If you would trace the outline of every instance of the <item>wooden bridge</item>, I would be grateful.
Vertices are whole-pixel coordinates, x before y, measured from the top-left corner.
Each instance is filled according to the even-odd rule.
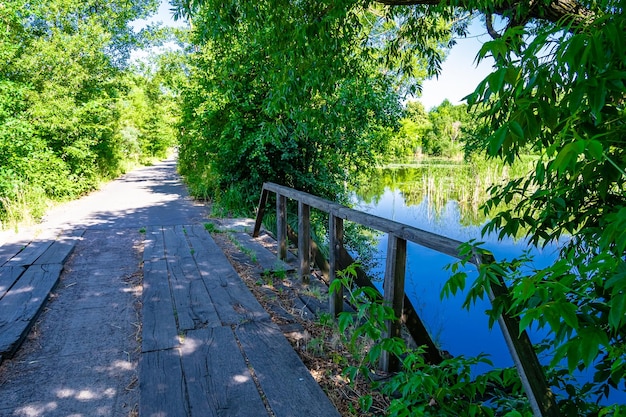
[[[340,416],[336,409],[311,375],[279,328],[252,294],[203,224],[154,226],[147,228],[143,255],[142,334],[139,380],[140,400],[139,413],[140,417],[273,416]],[[10,358],[16,352],[58,281],[65,260],[72,251],[79,234],[69,236],[61,235],[1,246],[0,287],[0,337],[1,357]],[[268,271],[273,269],[290,270],[295,269],[276,260],[276,255],[244,233],[239,237],[260,265],[259,270]]]
[[[14,355],[41,311],[49,295],[57,283],[65,261],[71,253],[82,232],[73,231],[68,233],[56,231],[50,231],[47,236],[42,236],[37,239],[18,240],[9,244],[0,245],[0,364],[3,359]]]
[[[141,357],[139,375],[140,404],[139,415],[145,417],[197,416],[328,416],[339,415],[277,326],[248,289],[203,224],[193,223],[147,227],[145,236],[143,262]],[[240,244],[252,251],[264,270],[291,268],[276,262],[276,257],[285,260],[287,253],[287,198],[298,201],[298,276],[306,280],[310,274],[311,247],[309,218],[311,207],[329,214],[330,250],[329,276],[333,279],[343,251],[343,220],[354,221],[389,234],[390,240],[383,296],[399,316],[403,314],[419,343],[428,345],[432,361],[436,361],[438,353],[415,312],[411,313],[403,287],[407,240],[455,256],[459,242],[353,210],[302,192],[270,183],[264,185],[258,216],[252,235],[239,234]],[[82,235],[78,229],[0,247],[0,361],[13,356],[58,280],[65,261]],[[503,315],[500,323],[536,414],[545,416],[554,415],[553,401],[526,333],[518,334],[517,320]],[[253,238],[258,235],[269,192],[276,193],[277,225],[276,253],[271,253]],[[327,309],[336,314],[343,308],[342,294],[333,294]],[[399,323],[389,323],[389,335],[399,334]],[[396,363],[388,356],[381,365],[390,370]],[[507,289],[503,285],[493,285],[492,296]],[[475,258],[477,266],[489,259]]]
[[[149,243],[144,252],[144,273],[142,359],[140,376],[141,392],[141,416],[258,416],[268,414],[278,416],[332,416],[338,413],[311,375],[276,324],[271,321],[268,314],[253,296],[209,234],[201,225],[151,228],[147,234]],[[276,257],[271,255],[272,262],[262,269],[289,267],[276,264]],[[257,243],[253,250],[262,254],[268,250]],[[263,254],[256,259],[268,259]]]

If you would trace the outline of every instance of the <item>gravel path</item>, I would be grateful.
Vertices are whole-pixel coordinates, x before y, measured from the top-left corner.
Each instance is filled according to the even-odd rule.
[[[81,199],[57,207],[48,213],[40,226],[24,230],[17,235],[6,233],[0,234],[0,242],[32,236],[50,235],[84,231],[71,257],[67,262],[59,283],[44,311],[26,341],[13,359],[4,361],[0,369],[0,416],[53,417],[136,416],[138,400],[137,370],[140,347],[139,333],[141,281],[142,277],[143,229],[153,225],[191,224],[201,222],[206,216],[205,208],[189,199],[176,171],[174,158],[153,166],[136,170]]]

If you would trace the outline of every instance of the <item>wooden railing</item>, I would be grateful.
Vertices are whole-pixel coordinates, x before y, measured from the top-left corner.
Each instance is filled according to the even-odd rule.
[[[397,318],[407,314],[406,303],[411,303],[405,295],[404,287],[408,241],[458,259],[463,259],[458,250],[461,242],[407,225],[356,210],[313,195],[273,183],[264,183],[261,195],[253,235],[258,237],[265,212],[269,192],[276,193],[276,206],[278,257],[282,260],[286,260],[287,250],[287,198],[298,201],[298,242],[299,274],[302,280],[308,280],[310,276],[310,252],[311,248],[310,225],[310,207],[320,210],[329,214],[329,282],[335,281],[338,261],[343,249],[344,232],[343,221],[347,220],[388,234],[388,245],[382,296],[385,303],[392,308]],[[519,331],[519,319],[508,314],[506,308],[499,318],[499,324],[529,400],[535,416],[560,416],[559,412],[529,337],[526,331]],[[338,315],[343,309],[343,294],[339,291],[331,294],[329,302],[330,313]],[[508,293],[504,280],[500,278],[497,284],[492,283],[489,293],[491,301]],[[384,371],[395,371],[400,363],[385,351],[380,366]],[[398,320],[387,322],[387,337],[400,336],[402,322]],[[417,335],[416,344],[426,343],[428,349],[436,349],[430,335]],[[493,258],[477,254],[471,262],[479,268],[481,264],[493,262]],[[417,314],[421,331],[427,333]]]

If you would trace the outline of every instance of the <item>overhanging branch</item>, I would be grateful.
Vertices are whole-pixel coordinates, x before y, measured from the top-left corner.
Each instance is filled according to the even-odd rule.
[[[525,4],[528,8],[528,12],[523,21],[530,19],[537,19],[549,21],[555,23],[565,18],[569,18],[575,21],[579,21],[591,16],[592,12],[582,4],[575,0],[555,0],[546,6],[539,6],[535,4],[537,2],[526,0],[513,0],[504,2],[491,10],[480,10],[471,0],[459,0],[450,2],[443,0],[376,0],[378,3],[390,6],[431,5],[452,5],[457,7],[476,10],[477,9],[483,13],[488,14],[493,13],[502,15],[513,10],[520,4]]]
[[[486,24],[487,30],[489,34],[493,39],[497,39],[501,37],[501,35],[494,29],[492,20],[493,18],[492,14],[487,14],[486,17]]]

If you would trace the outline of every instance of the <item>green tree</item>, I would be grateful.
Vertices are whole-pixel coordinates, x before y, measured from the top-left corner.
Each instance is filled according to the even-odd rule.
[[[18,0],[0,3],[0,159],[0,226],[4,226],[8,220],[18,220],[29,212],[35,218],[42,214],[45,199],[74,197],[93,188],[101,179],[115,176],[123,170],[125,154],[120,132],[124,97],[127,91],[124,80],[129,71],[128,58],[131,49],[145,44],[150,38],[147,31],[135,33],[128,23],[156,11],[157,0],[114,1],[103,3],[99,1],[60,0],[28,2]],[[142,85],[151,94],[152,108],[161,111],[161,90],[148,81]],[[148,135],[158,131],[157,122],[145,126]],[[154,137],[147,140],[155,144],[162,140]],[[161,114],[153,113],[152,118],[162,118]],[[144,152],[155,153],[151,147]]]
[[[404,117],[399,120],[400,128],[397,134],[390,140],[389,144],[388,155],[398,158],[420,156],[423,151],[423,142],[425,137],[432,128],[432,125],[422,103],[414,100],[406,103]]]
[[[148,163],[154,158],[164,158],[168,150],[175,144],[176,132],[175,127],[178,122],[180,105],[179,101],[180,93],[179,77],[182,70],[180,63],[182,53],[176,52],[167,52],[150,58],[125,75],[123,82],[125,94],[119,98],[120,117],[117,139],[122,149],[125,159],[134,161],[138,163]]]
[[[388,154],[395,157],[418,156],[422,154],[433,156],[441,156],[449,158],[459,158],[463,153],[463,148],[475,133],[478,123],[474,114],[468,112],[467,104],[453,105],[447,99],[438,106],[432,109],[427,113],[420,101],[409,101],[406,106],[404,117],[400,119],[400,131],[390,140]]]
[[[529,264],[530,274],[511,269],[508,277],[512,294],[511,312],[519,314],[522,329],[534,324],[551,332],[546,345],[552,357],[551,366],[557,370],[566,359],[566,375],[572,376],[576,370],[590,370],[594,376],[592,381],[578,388],[567,378],[554,381],[565,393],[559,405],[566,414],[623,413],[624,408],[582,405],[581,398],[600,400],[612,387],[622,392],[626,387],[626,267],[624,251],[626,247],[625,136],[625,20],[623,1],[579,2],[575,1],[495,2],[490,5],[467,1],[453,4],[482,11],[494,40],[484,45],[478,57],[492,56],[496,62],[494,70],[469,98],[470,106],[480,112],[491,133],[482,143],[487,155],[512,163],[528,148],[540,155],[535,168],[525,177],[494,186],[485,208],[493,217],[484,230],[514,237],[521,231],[537,246],[560,240],[560,258],[548,268],[536,269]],[[492,13],[501,13],[508,24],[499,34],[490,25]],[[490,274],[482,274],[470,294],[477,296],[485,291]],[[514,203],[511,209],[498,209],[503,202]]]
[[[623,14],[623,2],[595,1],[587,18],[566,17],[555,24],[536,24],[530,27],[513,26],[482,48],[481,57],[490,54],[496,59],[496,69],[478,88],[471,98],[473,106],[481,107],[492,131],[485,144],[488,154],[512,162],[527,145],[541,156],[534,170],[527,177],[494,187],[488,209],[503,201],[519,201],[513,208],[497,212],[485,230],[496,231],[502,236],[515,234],[523,228],[533,243],[540,246],[562,238],[561,257],[554,265],[515,280],[512,284],[513,306],[522,318],[523,326],[533,321],[550,330],[554,367],[565,357],[569,371],[591,367],[595,373],[591,393],[599,397],[607,393],[611,386],[620,390],[626,389],[626,267],[624,251],[626,247],[626,158],[625,77],[626,19]]]
[[[423,140],[423,149],[425,153],[437,156],[456,157],[462,153],[463,144],[465,143],[465,131],[472,125],[471,121],[472,117],[467,110],[467,105],[463,104],[455,106],[446,99],[438,106],[429,111],[428,116],[431,128],[426,134]]]
[[[408,36],[390,15],[386,21],[380,14],[381,10],[363,8],[350,1],[337,2],[303,1],[296,8],[290,1],[268,1],[254,3],[202,1],[190,9],[198,52],[193,56],[194,67],[183,114],[181,142],[181,168],[192,185],[201,184],[200,194],[226,189],[244,197],[246,210],[251,210],[263,181],[274,181],[325,196],[340,196],[345,181],[351,181],[386,154],[390,136],[396,128],[400,112],[398,92],[426,74],[426,60],[436,61],[442,57],[441,44],[433,41],[433,34],[445,33],[441,38],[449,38],[449,26],[440,15],[424,19],[420,32],[410,36],[428,38],[429,48],[420,54],[399,54],[385,58],[380,52],[390,40],[387,34],[396,33],[397,37]],[[382,72],[383,65],[394,68],[393,72]]]
[[[400,10],[409,5],[416,7],[431,7],[433,12],[450,6],[480,12],[494,40],[484,45],[479,57],[492,56],[496,63],[494,70],[469,98],[471,108],[480,113],[490,133],[482,145],[487,155],[512,163],[529,148],[540,156],[535,168],[526,177],[495,186],[491,191],[492,197],[485,207],[493,217],[484,231],[494,231],[503,236],[516,236],[522,230],[536,246],[562,239],[560,258],[554,265],[538,270],[529,265],[530,273],[511,272],[508,277],[512,293],[512,312],[520,316],[522,329],[533,323],[550,331],[547,343],[552,358],[551,367],[558,369],[562,360],[567,362],[565,375],[572,376],[577,369],[587,369],[594,374],[593,381],[577,389],[568,379],[554,382],[562,388],[561,408],[566,414],[623,413],[623,408],[583,405],[580,398],[598,400],[613,388],[624,392],[626,381],[626,216],[625,201],[626,157],[624,147],[626,88],[624,2],[610,0],[591,2],[573,0],[515,1],[380,1]],[[491,23],[493,14],[499,14],[507,26],[498,33]],[[483,294],[487,287],[485,280],[477,280],[471,295]],[[498,211],[500,202],[514,203],[514,208]]]

